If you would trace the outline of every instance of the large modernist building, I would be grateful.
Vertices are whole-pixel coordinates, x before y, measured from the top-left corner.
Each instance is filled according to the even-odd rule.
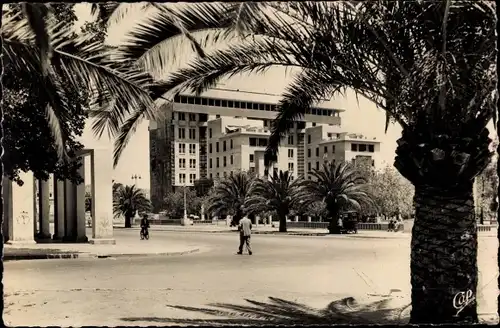
[[[264,163],[264,153],[270,133],[270,124],[277,113],[276,107],[280,97],[266,94],[210,90],[202,97],[186,94],[177,96],[173,103],[164,105],[163,116],[158,121],[150,121],[150,150],[151,198],[154,204],[160,200],[169,192],[185,186],[194,186],[202,181],[223,177],[237,170],[252,171],[261,176],[267,173]],[[277,161],[273,166],[272,170],[287,170],[293,173],[294,177],[303,176],[307,178],[309,170],[320,167],[324,161],[363,161],[373,166],[377,165],[380,143],[375,139],[342,131],[340,114],[345,110],[329,106],[325,101],[305,114],[303,121],[294,123],[288,135],[282,142]]]

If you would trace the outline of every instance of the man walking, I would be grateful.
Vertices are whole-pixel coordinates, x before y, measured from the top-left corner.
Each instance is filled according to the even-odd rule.
[[[243,251],[243,247],[245,243],[249,255],[252,255],[251,245],[250,243],[252,224],[251,220],[246,216],[240,220],[238,228],[240,233],[240,241],[239,250],[237,254],[241,255]]]

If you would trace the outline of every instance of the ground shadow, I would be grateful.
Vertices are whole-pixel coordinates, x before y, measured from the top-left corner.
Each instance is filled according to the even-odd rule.
[[[406,324],[409,320],[409,305],[395,308],[390,306],[391,298],[386,298],[366,304],[361,304],[351,297],[345,298],[331,302],[325,309],[316,309],[306,305],[269,296],[269,302],[261,302],[245,299],[251,305],[240,305],[221,303],[209,304],[209,308],[202,308],[186,306],[166,305],[174,308],[216,317],[212,319],[191,319],[148,317],[133,317],[121,318],[121,320],[129,322],[153,322],[165,324],[218,325],[250,325],[277,324],[286,325],[299,324],[303,325],[352,324]]]

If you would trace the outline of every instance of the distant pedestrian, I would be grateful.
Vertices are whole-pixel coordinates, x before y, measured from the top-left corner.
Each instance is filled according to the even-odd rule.
[[[239,223],[238,228],[240,235],[240,240],[239,251],[236,253],[240,255],[243,253],[243,247],[245,243],[249,255],[252,255],[251,244],[250,242],[251,236],[252,223],[250,219],[246,216],[245,217],[241,219]]]

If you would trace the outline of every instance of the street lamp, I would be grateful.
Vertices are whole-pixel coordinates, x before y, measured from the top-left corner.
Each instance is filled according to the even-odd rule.
[[[137,180],[140,180],[141,178],[141,176],[136,174],[134,175],[132,175],[131,179],[135,181],[134,184],[135,185],[137,185]]]

